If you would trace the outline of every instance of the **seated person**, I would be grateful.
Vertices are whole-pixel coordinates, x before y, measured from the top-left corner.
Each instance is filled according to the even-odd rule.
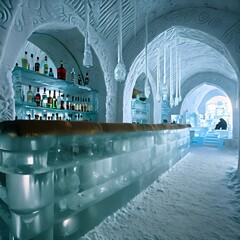
[[[219,123],[216,124],[215,130],[219,129],[226,130],[227,128],[227,122],[222,118],[218,119],[220,120]]]

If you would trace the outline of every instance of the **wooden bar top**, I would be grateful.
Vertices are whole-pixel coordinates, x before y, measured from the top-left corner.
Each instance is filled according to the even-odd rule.
[[[100,133],[123,132],[150,131],[168,130],[188,128],[190,127],[189,125],[179,124],[143,124],[121,123],[112,123],[90,122],[80,122],[58,121],[50,121],[40,120],[42,121],[34,120],[15,120],[13,121],[6,121],[0,122],[0,133],[9,135],[14,136],[28,136],[51,135],[61,135],[84,134],[96,134]]]

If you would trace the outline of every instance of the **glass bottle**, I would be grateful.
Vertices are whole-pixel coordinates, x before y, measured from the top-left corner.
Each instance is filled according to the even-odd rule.
[[[74,110],[77,111],[78,111],[79,104],[78,103],[78,97],[75,97],[75,101]]]
[[[58,93],[57,102],[57,109],[60,109],[61,107],[61,93],[59,89]]]
[[[40,68],[39,57],[37,57],[37,59],[35,63],[35,72],[39,72],[38,73],[40,72]]]
[[[82,85],[82,79],[79,73],[78,75],[78,85]]]
[[[65,103],[64,98],[64,94],[62,94],[61,97],[61,105],[60,109],[65,110]]]
[[[81,111],[82,109],[82,99],[83,98],[79,97],[79,103],[78,101],[79,106],[78,107],[78,111]]]
[[[88,96],[87,101],[87,112],[91,112],[92,111],[91,108],[90,98]]]
[[[88,73],[87,71],[84,81],[84,85],[87,86],[89,85],[89,80]]]
[[[49,68],[49,75],[50,77],[54,77],[54,75],[52,71],[52,68]]]
[[[74,84],[75,82],[75,72],[74,68],[72,68],[70,76],[71,76],[71,80],[70,78],[71,82],[72,83]]]
[[[53,100],[53,98],[51,96],[51,90],[49,90],[49,95],[47,99],[47,106],[48,108],[52,108]]]
[[[71,109],[71,110],[75,110],[74,96],[72,96]]]
[[[21,82],[17,82],[14,86],[15,92],[15,96],[14,96],[16,103],[21,103],[25,100],[22,98],[24,98],[22,89],[22,85]]]
[[[22,68],[28,69],[28,58],[27,51],[25,51],[25,54],[23,58],[22,59]]]
[[[41,96],[39,91],[39,87],[37,87],[37,94],[36,92],[35,98],[36,106],[40,106],[41,104]]]
[[[46,89],[44,86],[44,90],[42,96],[41,106],[43,107],[47,107],[47,98]]]
[[[68,110],[72,109],[71,108],[70,96],[68,93],[66,96],[66,109]]]
[[[31,53],[30,58],[28,66],[29,66],[29,70],[35,71],[34,70],[34,62],[33,53],[32,55]]]
[[[66,70],[63,66],[63,61],[61,61],[60,64],[61,64],[59,68],[57,68],[57,78],[59,79],[66,80]]]
[[[34,98],[33,93],[31,89],[31,85],[29,85],[29,88],[27,92],[27,102],[31,104],[33,103]]]
[[[81,111],[84,112],[84,105],[85,107],[84,101],[84,97],[82,97],[81,102]]]
[[[47,75],[48,75],[48,69],[47,56],[45,56],[44,70],[44,74]]]
[[[56,90],[54,90],[52,101],[52,108],[57,108],[57,101],[56,94]]]
[[[79,119],[79,121],[83,121],[83,118],[82,114],[80,114]]]
[[[86,112],[87,112],[87,98],[84,98],[83,102],[84,100],[84,107],[83,111]]]

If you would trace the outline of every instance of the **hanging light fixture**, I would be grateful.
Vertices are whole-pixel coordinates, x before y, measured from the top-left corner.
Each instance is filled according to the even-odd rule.
[[[157,87],[156,96],[156,100],[159,102],[161,102],[162,98],[161,93],[161,78],[160,74],[161,76],[160,61],[160,50],[158,47],[157,52]]]
[[[145,32],[146,36],[144,37],[146,37],[145,42],[145,78],[144,93],[146,97],[146,98],[150,98],[149,97],[151,93],[151,91],[150,84],[148,78],[148,10],[147,12],[148,7],[147,4],[147,0],[145,0],[145,7],[146,11],[145,16]]]
[[[178,62],[178,70],[179,84],[179,102],[183,101],[182,100],[181,93],[181,62],[180,57],[179,55]]]
[[[122,56],[122,0],[119,0],[119,6],[118,27],[118,62],[114,70],[114,77],[116,81],[120,82],[124,82],[126,77],[126,67],[123,61]]]
[[[169,79],[170,77],[169,81],[170,79],[169,84],[170,84],[169,89],[169,97],[170,97],[169,102],[171,109],[174,105],[174,100],[173,96],[174,92],[173,94],[174,89],[173,84],[174,86],[173,71],[173,61],[172,46],[170,46],[169,51]]]
[[[175,105],[176,107],[179,103],[179,68],[178,63],[179,65],[178,56],[177,39],[176,34],[175,36],[175,64],[176,68],[175,69],[176,73],[175,78],[175,90],[176,88],[175,93]]]
[[[164,33],[164,66],[163,81],[164,86],[166,83],[166,76],[167,72],[166,68],[167,60],[166,62],[167,54],[166,39],[166,30]]]
[[[85,44],[84,51],[83,66],[84,66],[88,68],[93,67],[93,61],[91,49],[89,42],[89,7],[88,0],[85,0]]]

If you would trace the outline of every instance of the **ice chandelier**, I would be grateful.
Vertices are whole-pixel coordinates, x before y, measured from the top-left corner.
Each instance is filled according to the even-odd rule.
[[[145,78],[144,93],[146,98],[150,98],[149,97],[151,93],[151,91],[150,84],[148,78],[148,13],[147,8],[148,10],[147,1],[148,0],[145,0],[145,10],[146,8],[145,17],[145,32],[146,36],[145,43]]]
[[[117,65],[114,70],[114,76],[116,81],[120,82],[124,82],[126,77],[126,67],[123,61],[122,56],[122,0],[119,0],[119,9],[118,30],[119,34],[118,35],[118,61]]]
[[[172,41],[168,41],[166,34],[168,33],[165,30],[164,34],[164,38],[163,43],[164,41],[163,52],[163,76],[161,81],[161,59],[160,48],[157,49],[157,83],[156,100],[160,102],[163,101],[168,101],[170,108],[178,105],[182,101],[181,94],[181,65],[180,56],[178,50],[178,37],[176,33],[174,35]],[[168,73],[169,78],[166,77]],[[167,69],[167,65],[170,67]]]
[[[83,66],[89,68],[93,66],[93,61],[91,49],[89,42],[89,9],[88,0],[85,0],[85,40],[84,51]]]

